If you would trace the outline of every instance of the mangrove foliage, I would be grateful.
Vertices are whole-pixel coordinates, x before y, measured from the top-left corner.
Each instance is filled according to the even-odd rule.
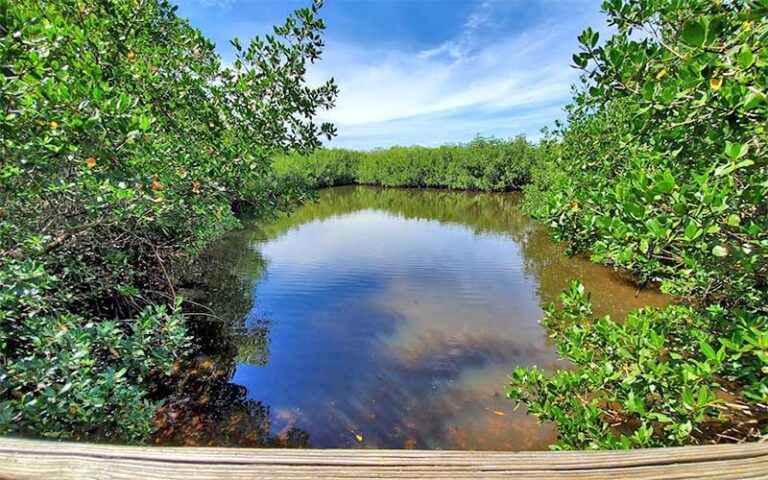
[[[158,406],[151,385],[172,372],[174,361],[192,348],[181,303],[169,274],[171,264],[199,252],[204,245],[240,223],[235,213],[249,211],[265,216],[287,206],[282,187],[271,180],[271,158],[282,151],[310,151],[335,132],[333,126],[313,120],[318,110],[332,107],[338,89],[332,81],[311,88],[305,82],[306,67],[321,56],[323,21],[317,17],[319,3],[297,11],[271,34],[243,44],[233,39],[237,55],[232,65],[223,65],[211,42],[176,14],[176,8],[164,0],[1,0],[0,5],[0,156],[0,433],[5,434],[143,441],[149,436]]]
[[[562,309],[550,308],[546,320],[562,354],[578,367],[549,375],[537,368],[515,370],[507,394],[542,418],[556,421],[560,430],[559,448],[622,448],[688,444],[761,438],[768,424],[768,172],[767,162],[768,2],[761,0],[712,1],[708,0],[608,0],[602,6],[615,33],[602,42],[597,31],[588,28],[580,37],[581,49],[572,59],[584,74],[565,123],[557,127],[541,145],[543,158],[526,189],[528,211],[551,227],[556,238],[568,242],[574,252],[588,251],[593,259],[634,273],[641,284],[656,283],[681,301],[665,310],[641,309],[625,319],[592,318],[588,293],[576,282],[562,296]]]
[[[518,190],[528,183],[532,169],[538,158],[538,150],[522,136],[510,139],[485,138],[479,137],[466,144],[453,144],[430,148],[421,146],[395,147],[370,151],[357,151],[342,149],[320,149],[310,155],[288,155],[276,159],[274,168],[276,177],[283,183],[297,186],[323,187],[352,184],[375,185],[389,187],[445,188],[463,190],[500,191]]]

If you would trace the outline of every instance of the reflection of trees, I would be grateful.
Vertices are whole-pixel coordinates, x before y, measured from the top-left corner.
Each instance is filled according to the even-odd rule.
[[[318,202],[304,204],[290,215],[285,215],[264,226],[262,230],[265,238],[274,238],[291,229],[310,221],[320,220],[365,209],[381,210],[402,216],[407,219],[423,219],[437,221],[441,223],[467,226],[478,234],[485,233],[502,234],[516,240],[531,226],[531,221],[524,216],[520,209],[519,194],[509,193],[494,193],[427,189],[391,189],[376,187],[350,186],[321,190]]]
[[[591,261],[583,255],[568,256],[564,244],[552,242],[546,227],[529,219],[531,227],[517,239],[521,249],[526,273],[536,278],[537,292],[542,307],[554,302],[559,302],[559,294],[566,288],[569,281],[579,279],[591,293],[595,313],[599,315],[609,314],[616,319],[622,319],[630,310],[646,306],[665,307],[671,299],[651,288],[644,290],[641,295],[636,295],[637,286],[630,274],[615,271],[610,268]]]
[[[257,242],[273,239],[303,224],[365,209],[383,210],[409,219],[422,219],[469,227],[477,234],[494,234],[508,237],[520,246],[526,273],[536,279],[539,297],[544,305],[557,300],[569,279],[581,279],[593,293],[593,300],[598,304],[633,307],[648,303],[659,306],[667,301],[649,290],[636,300],[631,279],[617,275],[609,269],[579,257],[567,257],[563,245],[550,241],[545,226],[527,217],[521,210],[520,194],[417,189],[390,189],[375,187],[349,186],[320,190],[319,201],[303,205],[290,214],[262,224],[251,224],[245,229],[230,235],[205,253],[195,265],[191,282],[195,295],[194,300],[207,305],[214,305],[215,314],[228,320],[227,327],[240,347],[239,357],[245,363],[265,364],[268,348],[268,322],[263,319],[249,318],[244,321],[252,305],[252,285],[262,274],[267,263],[258,250]],[[250,333],[243,330],[246,324],[250,326]]]
[[[520,245],[526,272],[536,280],[542,306],[558,300],[560,292],[566,287],[569,280],[581,279],[591,291],[598,312],[622,316],[629,309],[645,305],[664,305],[667,299],[648,289],[639,298],[634,297],[635,288],[630,278],[618,274],[609,268],[595,264],[582,257],[568,257],[563,245],[551,241],[546,227],[526,216],[521,209],[519,194],[416,189],[389,189],[374,187],[351,186],[321,190],[319,202],[305,205],[290,216],[284,216],[264,228],[268,238],[273,238],[303,223],[365,209],[383,210],[407,218],[424,219],[469,227],[477,234],[503,235]]]
[[[304,431],[291,427],[277,433],[271,432],[270,409],[259,401],[249,399],[246,388],[229,382],[233,371],[231,360],[223,357],[220,361],[204,358],[191,360],[177,370],[172,383],[164,394],[165,405],[160,409],[153,422],[158,429],[153,438],[155,443],[182,445],[202,445],[256,447],[307,447],[309,442],[309,435]]]
[[[320,192],[320,202],[304,204],[292,213],[262,224],[251,223],[243,230],[232,233],[206,251],[181,276],[181,293],[191,301],[186,310],[191,316],[190,326],[199,346],[200,359],[180,368],[174,384],[162,394],[168,401],[158,418],[158,438],[160,442],[229,445],[306,445],[309,436],[300,430],[290,429],[275,434],[270,431],[269,408],[257,401],[248,399],[245,388],[230,383],[236,364],[266,365],[269,358],[269,320],[255,316],[253,289],[265,271],[267,262],[259,250],[259,242],[274,239],[303,224],[367,209],[381,210],[410,219],[422,219],[467,227],[477,234],[503,235],[519,245],[526,273],[534,278],[542,306],[556,300],[569,279],[580,278],[592,292],[597,311],[618,316],[629,307],[664,301],[654,297],[635,299],[632,284],[619,280],[610,270],[583,259],[566,257],[563,246],[549,240],[546,228],[522,214],[518,194],[466,192],[438,190],[410,190],[352,186],[327,189]],[[441,345],[434,352],[432,359],[443,366],[452,364],[442,357]],[[382,419],[395,414],[399,409],[386,410],[382,404],[377,415]],[[487,353],[486,349],[470,348],[463,353],[482,356]],[[395,398],[391,405],[405,405],[407,398]],[[431,364],[428,360],[419,357],[417,364]]]
[[[230,234],[200,255],[195,261],[178,272],[180,292],[188,301],[184,309],[189,318],[188,325],[195,343],[195,356],[177,365],[173,377],[155,395],[165,401],[154,420],[157,430],[153,438],[155,443],[188,445],[306,447],[310,437],[302,430],[291,428],[276,433],[271,431],[270,408],[259,401],[249,399],[247,388],[230,382],[237,363],[267,364],[269,352],[269,320],[251,317],[253,285],[264,272],[267,262],[253,245],[262,233],[256,228],[247,228]]]
[[[253,243],[260,239],[261,232],[256,228],[246,228],[230,234],[203,253],[179,275],[182,279],[180,286],[182,295],[189,300],[184,307],[191,319],[188,323],[202,353],[208,355],[226,355],[235,359],[240,363],[262,365],[267,363],[269,348],[269,320],[248,315],[253,305],[253,285],[263,274],[267,263]]]

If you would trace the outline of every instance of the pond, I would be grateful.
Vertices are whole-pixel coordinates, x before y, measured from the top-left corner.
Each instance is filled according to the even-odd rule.
[[[511,450],[543,449],[556,438],[555,429],[514,408],[502,393],[507,376],[515,366],[538,365],[548,369],[568,367],[558,357],[540,321],[546,304],[555,301],[570,279],[581,279],[591,292],[596,313],[622,317],[631,309],[646,305],[662,306],[669,300],[653,290],[640,291],[620,274],[579,257],[566,257],[563,247],[550,241],[544,228],[521,213],[519,194],[396,189],[355,186],[321,190],[318,202],[306,204],[274,221],[254,224],[232,234],[201,257],[198,279],[209,286],[203,300],[217,315],[240,323],[244,330],[234,336],[233,361],[227,380],[251,406],[258,405],[265,424],[258,427],[274,434],[302,439],[300,445],[313,447]],[[227,432],[229,444],[243,444],[233,437],[253,434],[242,427]]]

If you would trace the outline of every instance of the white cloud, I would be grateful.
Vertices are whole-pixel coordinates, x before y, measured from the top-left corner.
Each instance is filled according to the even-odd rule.
[[[201,4],[205,6],[212,7],[226,8],[230,6],[238,0],[191,0]],[[191,1],[189,0],[181,0],[184,1]]]
[[[570,67],[571,55],[577,47],[575,38],[583,28],[596,23],[596,8],[581,9],[572,2],[565,8],[554,7],[545,20],[499,37],[489,38],[485,33],[498,26],[495,14],[496,2],[484,1],[467,19],[456,37],[433,48],[419,51],[392,48],[365,47],[329,40],[323,60],[310,71],[310,81],[317,82],[334,76],[341,89],[336,108],[323,114],[323,118],[336,124],[340,135],[330,145],[360,148],[416,143],[427,144],[466,141],[479,132],[507,136],[519,133],[533,134],[559,116],[559,109],[570,99],[570,87],[578,73]]]
[[[491,19],[491,11],[493,4],[491,0],[486,0],[469,16],[464,24],[461,32],[457,37],[442,44],[437,47],[419,52],[419,58],[429,58],[443,54],[447,54],[454,59],[458,60],[463,59],[469,54],[476,43],[476,34],[479,28],[488,23]]]
[[[342,135],[339,140],[334,140],[333,146],[347,146],[354,148],[370,149],[380,146],[417,144],[427,146],[432,146],[468,140],[477,135],[503,137],[524,133],[529,139],[536,140],[540,137],[539,130],[541,126],[548,125],[552,120],[561,116],[562,110],[560,105],[536,107],[511,114],[505,111],[478,118],[462,117],[462,110],[453,114],[421,115],[390,121],[352,125],[344,125]]]

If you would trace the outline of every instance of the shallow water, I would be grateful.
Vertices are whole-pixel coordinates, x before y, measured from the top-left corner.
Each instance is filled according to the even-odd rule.
[[[566,258],[562,246],[551,243],[541,225],[525,217],[520,210],[519,195],[349,187],[321,190],[319,202],[302,206],[290,216],[251,226],[228,237],[204,256],[207,279],[216,279],[218,292],[232,292],[237,282],[248,284],[246,300],[227,294],[212,295],[209,303],[214,311],[243,319],[250,334],[239,337],[231,382],[245,388],[244,396],[269,408],[266,427],[275,434],[302,431],[305,445],[319,447],[479,449],[508,450],[543,449],[555,439],[555,429],[518,410],[502,395],[507,374],[517,365],[537,365],[547,368],[563,367],[539,322],[545,305],[556,300],[569,279],[581,278],[591,292],[596,312],[620,317],[634,307],[666,304],[666,297],[649,290],[636,295],[636,288],[613,271],[580,258]]]

